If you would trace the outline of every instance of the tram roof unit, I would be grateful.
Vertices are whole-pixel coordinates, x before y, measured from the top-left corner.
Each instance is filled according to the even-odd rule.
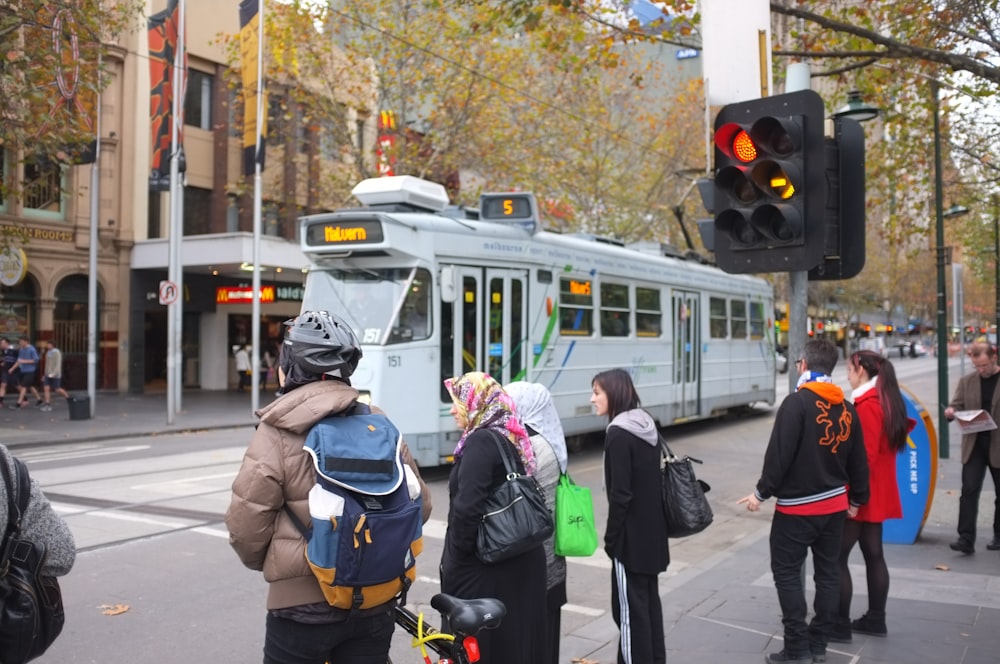
[[[495,262],[502,264],[544,265],[556,271],[592,272],[605,276],[663,282],[694,289],[710,288],[733,294],[738,283],[750,294],[771,296],[773,287],[765,280],[747,275],[731,275],[699,261],[650,251],[647,243],[624,247],[586,234],[567,235],[546,231],[531,232],[537,225],[537,207],[530,193],[485,194],[478,211],[448,206],[443,186],[410,176],[367,179],[355,187],[356,196],[367,206],[300,218],[302,252],[318,266],[352,267],[356,258],[370,264],[386,259],[385,264],[413,264],[433,257],[451,261]],[[495,208],[493,196],[515,201],[512,219],[501,221],[477,219],[485,208]]]

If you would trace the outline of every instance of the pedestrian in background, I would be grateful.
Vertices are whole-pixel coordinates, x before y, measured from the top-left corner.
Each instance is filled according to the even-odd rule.
[[[0,337],[0,408],[4,407],[4,401],[8,388],[12,391],[17,391],[18,387],[18,378],[16,373],[12,374],[11,370],[17,360],[17,349],[12,346],[6,337]]]
[[[62,357],[61,352],[52,341],[42,342],[45,353],[43,384],[44,403],[41,407],[42,411],[51,412],[52,408],[50,400],[53,391],[65,398],[69,399],[69,394],[61,387],[62,369]]]
[[[568,458],[563,430],[549,390],[541,384],[519,381],[507,384],[504,388],[513,401],[517,415],[527,431],[536,463],[535,478],[543,490],[547,507],[555,514],[555,494],[560,475],[566,471]],[[567,579],[566,558],[555,554],[554,532],[544,543],[546,559],[546,651],[536,661],[546,664],[557,664],[559,660],[559,647],[561,631],[561,608],[567,601],[566,577]]]
[[[27,392],[30,388],[39,402],[37,390],[34,385],[39,358],[36,348],[30,344],[27,337],[22,336],[19,340],[19,346],[17,359],[10,370],[12,374],[17,373],[19,393],[16,408],[28,407]]]
[[[859,508],[856,515],[846,520],[842,540],[839,560],[840,576],[840,600],[837,622],[828,640],[843,643],[852,641],[852,631],[878,636],[886,636],[886,607],[890,580],[882,543],[884,520],[902,518],[903,514],[897,482],[897,455],[905,446],[909,432],[916,423],[907,417],[905,405],[892,363],[873,351],[858,351],[848,358],[848,379],[853,390],[851,397],[862,429],[869,471],[870,499]],[[853,584],[848,562],[855,543],[859,544],[865,562],[868,597],[868,610],[861,618],[851,621],[850,608],[853,592]]]
[[[962,485],[959,505],[958,528],[958,540],[950,544],[950,549],[971,555],[975,551],[976,529],[980,496],[987,468],[993,480],[995,495],[992,539],[987,545],[988,550],[1000,550],[1000,430],[976,432],[962,435]],[[961,378],[951,401],[943,413],[949,421],[953,419],[956,411],[981,409],[989,413],[995,422],[1000,422],[1000,391],[996,390],[1000,372],[995,348],[988,343],[976,342],[969,349],[974,371]]]
[[[268,586],[263,664],[386,664],[394,625],[394,600],[377,607],[355,611],[330,606],[305,556],[306,541],[288,514],[292,511],[301,523],[311,523],[307,496],[317,480],[312,456],[302,448],[308,433],[319,420],[353,407],[360,395],[349,380],[362,357],[360,342],[345,321],[324,311],[308,311],[286,322],[285,338],[279,354],[278,375],[282,396],[256,412],[260,420],[232,486],[232,499],[225,516],[230,543],[244,565],[250,569],[262,571]],[[424,522],[429,518],[432,498],[421,478]],[[402,457],[419,479],[421,476],[404,441]]]
[[[461,598],[494,597],[505,603],[506,614],[499,628],[481,631],[477,636],[482,654],[480,664],[506,664],[540,661],[546,642],[546,575],[545,552],[541,544],[523,554],[492,564],[483,563],[476,554],[476,534],[491,491],[504,482],[507,474],[498,444],[511,446],[518,472],[533,475],[537,470],[531,444],[510,397],[496,380],[483,372],[473,372],[444,381],[453,402],[451,411],[457,426],[462,432],[454,452],[455,459],[449,478],[449,513],[440,570],[442,592]]]
[[[859,507],[869,500],[869,479],[865,448],[857,413],[831,377],[839,351],[829,340],[810,340],[795,365],[800,373],[796,391],[786,397],[778,409],[765,455],[762,472],[754,492],[737,501],[753,513],[759,510],[761,503],[773,496],[777,499],[770,534],[771,568],[783,616],[784,646],[780,652],[767,654],[766,662],[804,664],[825,661],[827,641],[836,620],[840,589],[838,559],[846,516],[855,517]],[[815,587],[814,618],[806,624],[807,607],[803,571],[807,552],[812,551]]]
[[[620,631],[618,664],[663,664],[666,660],[665,641],[662,608],[658,587],[658,576],[669,565],[669,553],[661,486],[659,434],[653,417],[640,408],[640,399],[630,376],[624,369],[611,369],[597,374],[593,379],[591,401],[597,415],[608,417],[604,448],[604,473],[608,510],[603,546],[612,563],[612,614]]]
[[[235,368],[238,378],[237,392],[243,392],[250,387],[252,366],[250,359],[250,346],[248,344],[239,346],[235,352]]]

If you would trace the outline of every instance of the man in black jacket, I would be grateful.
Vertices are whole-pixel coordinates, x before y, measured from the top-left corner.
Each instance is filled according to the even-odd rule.
[[[796,367],[800,373],[797,390],[783,401],[778,410],[765,456],[762,473],[754,492],[739,500],[751,512],[758,511],[762,502],[774,495],[777,502],[770,535],[771,567],[783,615],[784,650],[766,655],[765,662],[805,664],[825,662],[827,638],[836,617],[839,598],[838,555],[846,514],[853,516],[869,496],[868,468],[861,427],[854,409],[830,377],[837,360],[838,349],[829,341],[814,340],[807,343]],[[807,610],[802,571],[808,549],[813,553],[815,585],[814,618],[808,626],[805,621]]]

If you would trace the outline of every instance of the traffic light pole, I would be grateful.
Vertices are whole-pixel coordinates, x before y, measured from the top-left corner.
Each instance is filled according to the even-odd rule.
[[[948,459],[950,455],[949,423],[944,414],[949,402],[948,393],[948,355],[946,309],[946,289],[945,274],[946,252],[944,244],[944,228],[942,194],[943,190],[941,163],[938,84],[931,79],[934,144],[935,176],[936,263],[937,279],[937,321],[938,399],[938,449],[940,459]]]
[[[787,360],[790,366],[802,356],[807,338],[808,271],[789,272],[789,315]],[[786,92],[794,92],[811,88],[810,79],[810,69],[808,63],[794,63],[788,66],[786,73]],[[794,393],[797,386],[798,374],[797,370],[788,369],[789,386],[789,394]]]

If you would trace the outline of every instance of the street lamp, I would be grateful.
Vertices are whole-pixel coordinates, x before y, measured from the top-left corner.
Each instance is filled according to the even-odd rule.
[[[871,120],[875,118],[879,115],[880,110],[876,107],[871,106],[863,101],[860,91],[856,90],[848,91],[848,100],[846,104],[832,114],[835,117],[847,117],[859,122],[863,122]]]
[[[939,457],[946,460],[950,455],[950,448],[948,422],[944,415],[948,402],[948,372],[945,269],[947,249],[944,245],[944,223],[945,213],[943,209],[943,181],[941,159],[939,106],[939,83],[933,78],[930,82],[932,99],[934,142],[936,239],[937,297],[937,346],[938,368],[938,423]],[[969,209],[953,206],[948,211],[948,217],[967,213]]]

